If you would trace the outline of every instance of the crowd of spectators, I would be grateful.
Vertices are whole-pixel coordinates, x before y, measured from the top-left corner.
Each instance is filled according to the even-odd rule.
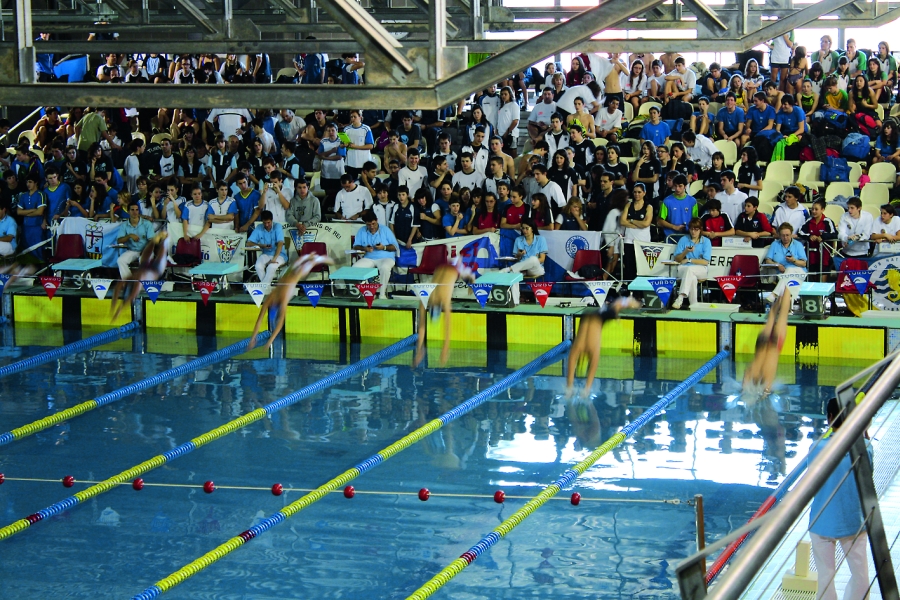
[[[758,200],[777,136],[785,156],[805,150],[830,154],[836,137],[863,130],[875,141],[868,160],[900,165],[897,122],[883,115],[896,89],[897,68],[885,41],[870,56],[850,39],[844,52],[833,51],[828,36],[810,57],[786,35],[773,41],[770,71],[762,67],[760,58],[744,54],[736,65],[691,65],[679,54],[576,55],[567,72],[556,62],[505,78],[473,95],[469,104],[436,111],[318,109],[302,116],[289,109],[81,108],[47,107],[28,140],[0,158],[6,168],[0,202],[23,231],[15,239],[30,246],[47,236],[48,225],[66,216],[128,220],[130,203],[137,203],[143,219],[184,223],[184,238],[196,237],[211,228],[251,233],[266,211],[278,227],[297,227],[301,232],[323,219],[359,220],[368,211],[395,236],[399,250],[421,241],[494,231],[515,237],[524,225],[537,236],[546,229],[605,231],[606,277],[622,259],[626,283],[637,275],[632,244],[691,234],[689,224],[698,217],[702,237],[717,247],[725,236],[740,236],[757,248],[776,238],[785,222],[825,267],[831,254],[816,245],[835,236],[850,254],[869,251],[865,241],[880,235],[893,242],[899,231],[889,205],[881,228],[854,209],[854,198],[844,199],[848,218],[836,224],[807,203],[812,199],[802,188],[787,188],[774,211],[762,214]],[[113,84],[265,83],[288,75],[273,76],[269,56],[108,55],[96,71],[96,80]],[[364,63],[357,54],[344,54],[336,71],[326,55],[308,54],[294,57],[291,82],[364,84]],[[737,160],[731,165],[714,140],[734,142]],[[540,91],[527,107],[529,86]],[[838,123],[835,111],[848,116]]]

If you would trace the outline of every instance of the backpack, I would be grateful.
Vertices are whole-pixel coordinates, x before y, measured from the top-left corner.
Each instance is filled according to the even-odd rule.
[[[778,132],[774,130],[767,130],[755,136],[752,141],[752,145],[757,151],[758,160],[767,162],[771,161],[772,155],[774,150],[774,146],[783,136]]]
[[[671,134],[670,139],[675,140],[681,140],[681,137],[684,125],[684,120],[679,118],[674,120],[668,120],[664,121],[669,127]]]
[[[845,182],[849,182],[850,168],[846,159],[842,158],[835,158],[828,156],[821,168],[820,176],[822,181],[829,183],[837,181]]]
[[[825,161],[827,146],[824,138],[822,137],[810,134],[808,137],[809,144],[808,148],[803,148],[810,151],[807,153],[801,151],[801,161],[812,160],[817,160],[821,162]],[[804,158],[804,154],[808,155]]]
[[[858,112],[854,115],[854,119],[859,131],[870,139],[875,139],[879,133],[877,125],[874,118],[867,114]]]
[[[868,158],[870,151],[869,137],[861,133],[849,133],[844,140],[841,153],[845,158],[862,161]]]
[[[603,274],[601,267],[595,264],[588,264],[581,267],[578,272],[578,275],[582,277],[586,280],[594,280],[600,278]]]
[[[825,121],[842,132],[847,129],[849,125],[849,118],[846,113],[832,108],[828,108],[824,112]]]
[[[661,112],[661,118],[664,120],[675,120],[680,119],[688,121],[693,114],[693,109],[692,104],[677,100],[671,100],[663,106]]]
[[[817,160],[816,155],[812,147],[808,146],[800,149],[799,160],[802,162]],[[824,144],[822,147],[824,157]],[[813,136],[811,136],[812,141]]]

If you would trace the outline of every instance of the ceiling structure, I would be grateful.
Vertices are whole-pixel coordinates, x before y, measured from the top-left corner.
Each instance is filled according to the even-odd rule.
[[[510,8],[498,0],[250,0],[171,0],[167,2],[144,0],[70,0],[63,6],[56,0],[14,0],[11,10],[0,11],[3,26],[0,47],[0,104],[9,106],[62,105],[251,107],[264,106],[327,106],[335,108],[406,108],[433,109],[446,106],[501,78],[563,51],[732,52],[745,51],[785,32],[819,22],[819,27],[877,27],[899,17],[900,2],[825,0],[810,3],[788,0],[719,0],[715,7],[698,0],[604,0],[592,7]],[[262,94],[259,85],[134,86],[90,84],[33,84],[34,39],[39,31],[56,33],[63,40],[37,44],[41,51],[64,55],[138,52],[242,54],[264,52],[276,57],[308,52],[362,52],[366,63],[366,86],[327,86],[268,85]],[[118,32],[119,41],[86,41],[88,32]],[[467,69],[467,53],[494,53],[490,59]],[[686,39],[653,39],[654,32],[678,30]],[[485,39],[485,33],[507,32],[506,37],[527,36],[542,32],[528,39]],[[621,39],[591,40],[597,33],[611,30]]]

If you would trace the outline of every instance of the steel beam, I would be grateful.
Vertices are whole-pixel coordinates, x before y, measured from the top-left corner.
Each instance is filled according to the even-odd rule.
[[[180,12],[189,20],[208,34],[217,34],[218,30],[204,12],[195,7],[190,0],[173,0]]]
[[[414,67],[400,50],[402,46],[389,32],[354,0],[320,0],[321,5],[337,23],[361,45],[363,46],[367,61],[374,62],[375,69],[367,68],[367,80],[371,82],[376,78],[389,77],[393,66],[399,67],[406,75],[414,72]]]
[[[743,49],[748,50],[760,44],[803,26],[817,19],[821,16],[839,9],[851,3],[854,0],[823,0],[819,3],[811,4],[787,17],[778,20],[742,38]]]
[[[308,23],[308,16],[302,11],[295,7],[291,0],[267,0],[271,5],[277,9],[284,11],[285,15],[289,17],[292,22],[299,23]]]
[[[519,72],[530,66],[541,57],[550,56],[576,45],[601,31],[612,28],[626,20],[632,15],[644,12],[660,4],[660,0],[608,0],[549,30],[463,72],[437,84],[438,98],[441,106],[446,106],[468,95],[474,90],[486,88],[503,75]]]
[[[15,0],[15,30],[17,39],[19,83],[35,83],[35,55],[33,46],[34,40],[31,11],[31,0]]]
[[[723,22],[722,22],[716,12],[710,8],[701,0],[681,0],[691,11],[697,18],[697,20],[713,31],[726,32],[730,28]]]

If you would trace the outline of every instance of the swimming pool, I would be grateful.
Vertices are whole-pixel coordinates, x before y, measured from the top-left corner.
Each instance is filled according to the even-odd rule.
[[[651,359],[605,354],[593,403],[574,407],[560,399],[562,363],[553,364],[354,481],[355,498],[332,494],[165,594],[173,598],[278,598],[283,596],[405,598],[566,470],[707,361],[709,356]],[[139,493],[123,485],[1,542],[0,574],[5,596],[129,597],[297,499],[301,492],[318,486],[542,354],[549,348],[529,347],[503,352],[455,349],[449,367],[411,369],[409,352],[142,476],[147,485]],[[560,493],[440,591],[437,597],[470,598],[676,598],[675,563],[695,550],[694,494],[704,495],[706,534],[712,540],[743,523],[805,454],[822,424],[822,404],[842,377],[859,370],[853,365],[819,371],[815,365],[780,364],[780,378],[785,382],[781,412],[728,408],[723,383],[740,375],[743,364],[725,363],[575,482],[584,499],[577,508],[568,501],[571,489]],[[0,488],[3,526],[108,477],[332,373],[381,348],[287,338],[273,359],[259,349],[126,399],[0,449],[0,470],[8,480]],[[126,340],[0,379],[0,431],[7,430],[235,342],[238,338],[201,338],[150,331],[144,339]],[[4,339],[0,364],[38,350],[20,344],[46,338],[23,329]],[[78,482],[68,491],[59,482],[66,474]],[[280,497],[268,491],[278,481],[288,491]],[[201,487],[209,479],[220,488],[208,495]],[[508,495],[504,505],[492,500],[498,488]],[[423,503],[416,494],[427,487],[433,496]]]

